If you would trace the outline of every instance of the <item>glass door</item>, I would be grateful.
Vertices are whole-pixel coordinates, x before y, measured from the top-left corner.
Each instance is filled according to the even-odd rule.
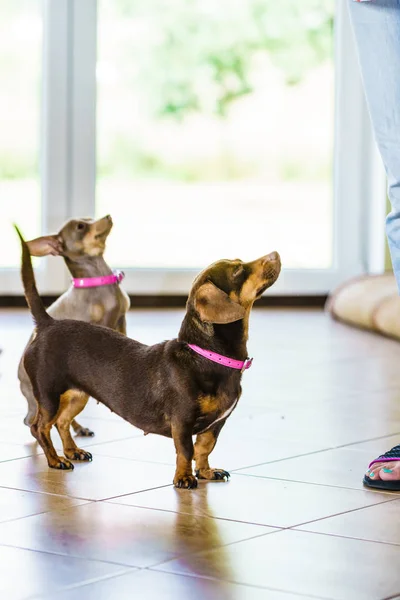
[[[131,294],[186,294],[197,271],[221,257],[251,259],[275,249],[282,255],[284,272],[270,293],[299,294],[326,293],[345,278],[368,270],[363,214],[371,214],[371,200],[376,201],[376,160],[345,3],[336,0],[219,0],[56,0],[2,0],[0,7],[0,58],[1,62],[0,135],[0,288],[3,293],[20,293],[19,248],[10,223],[17,221],[27,237],[56,231],[68,217],[111,214],[116,224],[108,245],[108,262],[127,271],[125,286]],[[61,258],[38,259],[37,278],[42,293],[60,293],[69,282]]]

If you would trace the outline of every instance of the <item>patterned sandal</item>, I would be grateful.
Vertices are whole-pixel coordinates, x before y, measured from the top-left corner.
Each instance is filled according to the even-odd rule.
[[[390,491],[400,491],[400,480],[386,481],[379,479],[375,480],[365,475],[363,481],[364,485],[372,488],[385,490]],[[376,463],[381,462],[400,461],[400,445],[397,445],[389,451],[384,454],[380,456],[369,464],[369,468]]]

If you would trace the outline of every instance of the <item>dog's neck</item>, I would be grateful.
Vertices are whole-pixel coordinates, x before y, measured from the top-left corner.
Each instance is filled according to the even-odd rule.
[[[96,257],[85,256],[77,258],[71,258],[65,255],[64,259],[66,265],[73,278],[80,278],[104,276],[112,274],[112,270],[107,264],[102,256],[94,256]]]
[[[183,320],[177,340],[193,344],[205,349],[240,360],[245,360],[247,356],[246,334],[243,319],[233,323],[221,325],[206,323],[199,320],[194,312],[189,309]]]

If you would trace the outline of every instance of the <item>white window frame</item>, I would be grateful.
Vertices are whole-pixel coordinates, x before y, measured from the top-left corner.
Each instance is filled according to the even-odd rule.
[[[45,22],[42,148],[42,184],[44,208],[43,231],[54,232],[68,217],[93,215],[95,211],[96,163],[96,64],[97,0],[44,0],[44,14]],[[268,293],[274,295],[314,295],[327,293],[347,278],[369,272],[379,272],[384,270],[384,219],[386,203],[383,171],[373,138],[362,86],[346,2],[337,0],[335,24],[335,130],[333,189],[334,204],[333,227],[333,266],[328,269],[287,269]],[[155,269],[134,268],[125,270],[126,276],[124,287],[130,294],[186,294],[198,270],[190,269]],[[68,285],[68,276],[59,259],[48,258],[36,272],[41,293],[60,293]],[[0,270],[0,286],[8,293],[21,293],[18,269]]]
[[[68,0],[43,0],[43,37],[40,148],[40,167],[42,214],[41,228],[43,233],[55,233],[68,217],[69,212],[69,112],[69,81],[70,77],[69,64],[70,41],[69,36],[70,7]],[[40,259],[39,264],[35,271],[38,286],[42,294],[57,294],[66,289],[67,281],[66,270],[62,263],[62,259],[50,257]],[[23,292],[19,268],[0,269],[0,288],[3,294],[19,295]]]

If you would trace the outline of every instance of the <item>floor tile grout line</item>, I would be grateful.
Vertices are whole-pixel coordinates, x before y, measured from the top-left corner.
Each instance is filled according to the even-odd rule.
[[[287,528],[280,526],[253,522],[249,521],[244,521],[236,519],[232,519],[223,517],[217,517],[208,515],[196,514],[171,510],[172,509],[167,509],[152,507],[145,507],[141,505],[130,504],[126,504],[121,502],[110,502],[110,504],[128,506],[136,508],[145,508],[151,510],[155,510],[160,512],[164,512],[189,516],[201,517],[208,518],[216,520],[255,526],[266,527],[278,530],[283,530]]]
[[[26,490],[26,489],[7,486],[0,484],[0,492],[2,490],[1,489],[5,489],[24,492],[28,492],[32,494],[52,496],[62,498],[66,498],[67,496],[60,494],[53,493],[49,492],[45,492],[36,490]]]
[[[336,449],[336,447],[332,446],[333,447],[325,448],[309,452],[283,458],[276,459],[271,461],[267,461],[262,463],[258,463],[253,465],[249,465],[245,467],[240,467],[236,469],[231,469],[232,472],[236,472],[238,473],[243,470],[250,468],[255,468],[260,466],[272,464],[298,458],[311,456],[312,455],[330,451]]]
[[[370,504],[352,509],[346,510],[323,517],[309,521],[304,522],[299,524],[291,525],[285,529],[296,529],[305,525],[309,525],[315,523],[316,523],[347,514],[349,514],[378,506],[379,506],[400,500],[400,498],[393,498],[391,499],[383,500],[382,502],[378,502],[373,504]]]
[[[96,442],[89,444],[81,444],[87,446],[88,448],[97,447],[101,445],[106,445],[111,443],[127,441],[128,440],[141,439],[142,435],[138,435],[134,436],[128,436],[111,440],[100,442]],[[83,438],[79,438],[80,441]],[[125,458],[123,457],[117,457],[120,458]]]
[[[159,465],[164,466],[174,467],[176,463],[170,462],[171,463],[146,460],[136,458],[132,458],[124,456],[118,456],[107,454],[98,454],[94,453],[94,458],[99,457],[135,462],[139,462],[147,464]],[[3,463],[13,462],[25,459],[40,457],[45,456],[43,451],[39,454],[35,454],[7,459],[1,460],[0,458],[0,465]],[[102,446],[116,442],[126,441],[130,439],[138,439],[136,438],[125,438],[121,439],[115,440],[108,442],[101,442],[97,444],[86,446],[88,448],[98,448]],[[63,453],[60,451],[61,455]]]
[[[332,533],[321,532],[302,529],[288,528],[287,530],[296,532],[301,533],[307,533],[307,534],[323,536],[328,537],[332,537],[349,540],[352,540],[364,543],[368,543],[379,544],[383,546],[390,546],[394,547],[399,548],[400,542],[396,544],[392,542],[386,542],[379,540],[368,539],[364,538],[360,538],[352,536],[348,536]]]
[[[125,493],[118,496],[95,498],[91,498],[75,496],[45,492],[23,488],[19,488],[0,485],[0,489],[6,489],[10,490],[36,494],[52,496],[62,498],[66,498],[74,500],[81,500],[87,503],[103,502],[137,494],[151,491],[171,486],[173,484],[164,484],[164,485],[147,488]]]
[[[73,511],[89,504],[98,504],[105,503],[110,504],[113,506],[122,506],[137,509],[150,510],[155,510],[161,512],[170,512],[174,514],[180,514],[175,512],[156,508],[139,506],[127,504],[112,502],[103,499],[99,500],[85,500],[84,502],[70,506],[66,506],[57,510],[58,514]],[[25,515],[18,517],[8,519],[4,521],[0,521],[0,532],[3,525],[13,522],[46,514],[54,512],[54,509],[50,509]],[[211,517],[207,515],[196,515],[196,517],[212,519],[216,519],[215,517]],[[66,496],[55,496],[61,498],[73,498]],[[257,525],[261,527],[273,527],[271,526]],[[256,524],[248,523],[252,526]],[[10,489],[14,491],[14,487]],[[188,513],[180,513],[184,515]],[[234,520],[231,522],[239,522]],[[0,540],[0,546],[2,545]]]
[[[106,502],[114,506],[117,505],[134,508],[173,514],[178,515],[184,515],[190,517],[201,518],[219,521],[225,521],[227,522],[260,527],[264,527],[276,530],[281,530],[286,529],[286,527],[276,526],[239,520],[220,517],[211,516],[206,514],[198,514],[176,511],[169,509],[165,509],[156,507],[137,505],[120,503],[118,502],[109,502],[107,499]]]
[[[312,594],[299,594],[298,592],[294,592],[290,590],[286,590],[279,588],[274,588],[262,586],[258,586],[254,584],[245,583],[229,579],[223,579],[198,573],[184,573],[177,571],[166,571],[152,567],[145,570],[166,574],[184,576],[192,578],[198,578],[210,581],[214,581],[219,582],[224,581],[224,582],[250,588],[276,592],[290,594],[294,595],[299,597],[299,599],[304,598],[312,598],[315,600],[338,600],[332,597],[322,596],[315,596]]]
[[[25,456],[18,457],[14,459],[10,459],[0,462],[8,462],[11,460],[18,460],[35,456],[44,456],[44,453],[41,449],[38,443],[35,445],[35,440],[32,436],[32,441],[28,442],[22,442],[2,441],[0,442],[9,445],[13,447],[18,446],[23,446],[29,443],[34,444],[38,450],[39,454],[36,453]],[[132,435],[120,437],[110,440],[100,442],[96,442],[88,444],[82,444],[89,447],[93,447],[118,442],[125,441],[131,439],[141,439],[144,434],[135,434],[137,435]],[[74,439],[78,439],[81,441],[87,439],[91,440],[97,436],[94,436],[86,438],[84,437],[74,436]],[[121,417],[121,421],[124,422],[123,420]]]
[[[204,549],[196,551],[189,553],[191,557],[197,557],[220,548],[225,548],[255,539],[278,533],[284,531],[284,529],[277,529],[274,531],[272,531],[240,540],[238,540],[219,545],[212,548]],[[174,561],[179,559],[180,557],[174,558],[169,558],[153,565],[144,568],[148,569],[156,569],[156,568]]]
[[[0,460],[0,464],[17,461],[23,459],[27,458],[31,458],[44,455],[44,453],[39,455],[35,454],[22,456],[13,458]]]
[[[13,458],[8,459],[0,460],[0,464],[12,462],[15,462],[21,460],[27,459],[38,458],[42,456],[44,456],[44,452],[39,453],[41,454],[31,454]]]
[[[279,529],[275,531],[270,531],[256,535],[226,543],[218,544],[205,550],[204,549],[200,550],[191,551],[180,554],[172,558],[169,558],[143,568],[148,569],[154,568],[160,566],[187,556],[194,557],[202,554],[208,552],[223,548],[226,548],[235,544],[250,541],[254,539],[263,537],[282,531]]]
[[[128,569],[130,568],[135,569],[142,568],[135,565],[131,565],[124,563],[106,560],[98,558],[93,558],[60,552],[46,550],[40,549],[35,549],[24,546],[13,544],[6,544],[0,541],[0,548],[13,548],[30,552],[43,554],[51,556],[58,556],[66,558],[70,558],[76,560],[80,560],[104,564],[112,565]]]
[[[56,594],[62,592],[68,591],[85,587],[92,584],[113,579],[132,573],[140,572],[142,569],[132,567],[128,569],[121,572],[110,575],[105,575],[101,577],[91,579],[82,583],[73,584],[62,587],[47,593],[41,594],[36,594],[26,597],[26,600],[39,600],[47,598],[53,599]]]
[[[218,521],[224,521],[252,525],[252,526],[267,527],[279,531],[289,530],[309,524],[314,523],[345,514],[350,513],[399,500],[400,498],[389,498],[380,502],[379,502],[358,507],[353,509],[347,510],[332,514],[313,520],[286,526],[278,525],[274,525],[266,523],[261,523],[250,521],[246,521],[217,516],[213,516],[200,514],[193,514],[186,512],[176,511],[169,509],[154,507],[145,507],[141,505],[127,504],[120,502],[110,502],[110,504],[128,506],[136,508],[144,508],[150,510],[155,510],[161,512],[165,512],[190,516],[194,516],[202,518],[207,518],[214,519]]]
[[[102,501],[106,502],[117,499],[118,498],[123,498],[127,496],[132,496],[137,494],[156,490],[165,488],[170,487],[173,485],[171,484],[164,484],[162,485],[148,488],[139,490],[134,492],[130,492],[116,496],[107,497],[98,499],[97,501],[101,502]],[[113,504],[125,504],[121,502],[121,503],[114,502]]]
[[[287,457],[255,464],[235,469],[231,469],[232,472],[239,472],[246,469],[251,468],[255,468],[260,466],[278,463],[303,457],[311,456],[316,454],[320,454],[334,450],[345,448],[356,445],[387,438],[393,436],[400,436],[400,432],[396,432],[396,433],[370,438],[355,442],[351,442],[347,444],[338,445],[309,452]]]
[[[76,496],[72,496],[63,494],[59,494],[48,492],[23,488],[13,487],[2,485],[0,485],[0,489],[6,489],[10,490],[23,492],[35,494],[47,496],[52,496],[60,498],[66,498],[78,500],[83,500],[87,502],[95,502],[95,499],[90,499]]]
[[[288,483],[292,483],[305,485],[309,485],[318,487],[322,487],[341,490],[347,490],[357,492],[369,493],[376,494],[384,494],[390,497],[391,496],[397,495],[397,498],[400,498],[400,494],[398,492],[381,490],[377,491],[378,490],[372,491],[372,488],[368,489],[364,488],[354,488],[346,486],[342,486],[324,483],[319,483],[308,481],[293,480],[289,479],[275,477],[271,477],[259,475],[240,473],[231,470],[238,475],[245,477],[252,477],[258,479],[273,481],[279,481]]]
[[[156,465],[165,466],[174,468],[175,467],[175,463],[159,462],[153,461],[134,458],[130,458],[121,456],[115,456],[107,454],[98,454],[94,456],[94,458],[99,457],[101,457],[115,459],[120,460],[120,459],[124,460],[128,460],[132,462],[133,462]],[[101,445],[97,446],[98,447]]]
[[[335,449],[346,448],[350,446],[353,446],[364,443],[367,443],[371,441],[376,441],[387,438],[388,437],[396,436],[400,436],[400,432],[395,432],[386,435],[374,437],[359,441],[353,442],[351,442],[347,444],[343,444],[336,447]]]
[[[27,514],[19,517],[15,517],[4,521],[0,521],[0,532],[2,527],[2,526],[6,524],[11,523],[22,520],[28,518],[34,517],[54,512],[54,508],[49,510],[46,510],[38,512],[35,512],[31,514]],[[58,514],[66,510],[71,510],[80,506],[85,506],[88,504],[94,504],[94,501],[87,501],[82,504],[77,504],[73,506],[63,508],[58,511]],[[0,540],[0,546],[2,545]]]
[[[30,548],[26,546],[17,545],[13,544],[7,544],[0,542],[0,548],[13,548],[21,550],[53,556],[57,556],[76,560],[80,560],[111,565],[128,569],[141,569],[145,568],[137,565],[132,565],[121,562],[106,560],[98,558],[94,558],[72,554],[56,551],[37,549]]]

